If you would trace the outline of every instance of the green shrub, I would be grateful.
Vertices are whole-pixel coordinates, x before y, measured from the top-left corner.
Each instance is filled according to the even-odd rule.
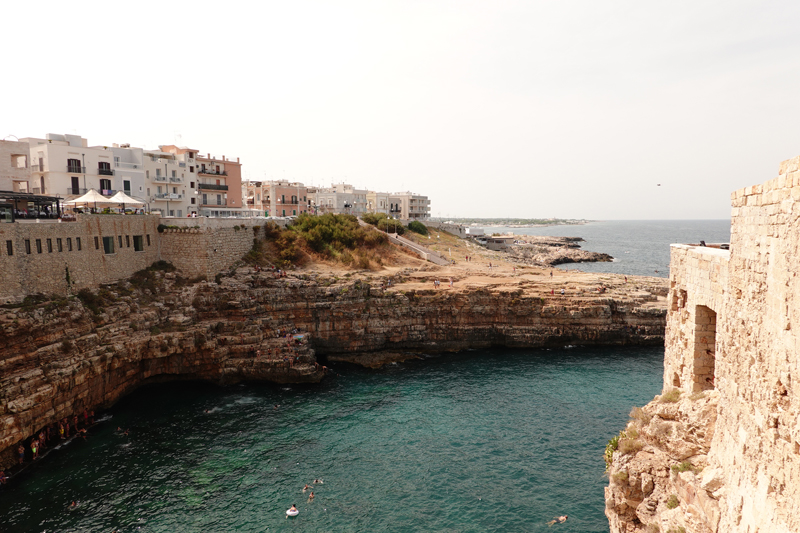
[[[676,494],[671,494],[666,503],[667,508],[669,509],[673,509],[679,506],[679,502],[678,498]]]
[[[366,213],[361,216],[361,218],[363,221],[376,227],[380,221],[388,218],[388,215],[381,213]]]
[[[604,457],[607,469],[611,465],[613,458],[613,454],[618,448],[619,442],[623,432],[609,439],[609,440],[605,449]]]
[[[388,233],[395,233],[402,236],[405,232],[405,228],[399,221],[391,219],[384,219],[378,222],[377,228]]]
[[[418,221],[413,221],[408,224],[408,229],[413,232],[423,235],[428,235],[428,228],[422,223]]]
[[[167,226],[163,224],[159,224],[157,227],[157,231],[162,234],[164,230],[167,229]]]
[[[149,331],[151,335],[157,335],[161,333],[161,329],[157,326],[152,326]]]

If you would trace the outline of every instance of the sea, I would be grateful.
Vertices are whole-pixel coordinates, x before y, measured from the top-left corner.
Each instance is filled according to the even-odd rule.
[[[506,234],[581,237],[586,241],[578,243],[584,250],[609,254],[614,258],[613,262],[581,263],[558,265],[559,269],[589,272],[665,277],[669,277],[670,244],[698,244],[702,241],[708,243],[730,243],[730,220],[655,220],[627,221],[600,221],[583,224],[547,226],[525,228],[493,227],[484,228],[487,234],[496,233]]]
[[[602,347],[567,346],[559,349],[490,349],[431,355],[373,370],[345,364],[331,365],[335,372],[318,385],[247,384],[224,387],[203,383],[167,383],[142,387],[105,412],[87,437],[62,444],[0,488],[0,532],[348,532],[607,532],[603,489],[607,482],[603,452],[607,441],[624,427],[632,407],[648,403],[660,390],[664,347]],[[672,242],[728,242],[722,221],[682,222],[607,222],[526,230],[542,234],[583,236],[586,250],[631,252],[608,265],[629,276],[667,268],[668,256],[658,249]],[[567,522],[549,527],[548,520],[566,514]],[[289,519],[284,512],[295,503],[300,515]]]

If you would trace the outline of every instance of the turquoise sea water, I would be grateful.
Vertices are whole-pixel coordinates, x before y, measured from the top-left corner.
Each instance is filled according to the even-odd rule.
[[[174,383],[143,388],[121,401],[85,442],[77,440],[41,460],[0,490],[0,532],[164,532],[285,531],[308,532],[524,532],[551,531],[588,533],[608,531],[602,490],[606,483],[602,453],[607,440],[624,426],[630,407],[648,402],[660,389],[663,348],[572,348],[549,350],[487,350],[441,355],[370,371],[344,364],[335,368],[342,375],[311,386],[250,385],[221,388],[204,384]],[[300,489],[318,477],[325,483],[311,487],[317,497],[309,504]],[[570,520],[551,529],[546,524],[554,515],[567,513]],[[298,518],[285,519],[284,511],[295,502],[300,510]],[[131,429],[127,438],[116,431],[118,426]]]

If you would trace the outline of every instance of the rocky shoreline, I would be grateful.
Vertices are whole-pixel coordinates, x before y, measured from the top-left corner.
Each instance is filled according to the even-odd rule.
[[[137,289],[126,282],[97,291],[92,309],[77,297],[2,310],[0,320],[0,440],[0,467],[13,464],[16,446],[48,424],[86,408],[100,410],[147,382],[171,380],[204,380],[227,385],[241,381],[316,382],[323,378],[323,360],[346,361],[372,367],[426,353],[495,346],[520,347],[571,345],[663,344],[666,288],[659,279],[635,287],[619,283],[602,294],[591,288],[597,280],[560,274],[554,279],[540,271],[526,278],[500,279],[495,283],[462,279],[458,290],[432,290],[411,275],[395,274],[389,278],[324,276],[305,274],[281,279],[247,267],[213,282],[187,284],[173,273],[157,272],[149,288]],[[289,346],[280,332],[296,329],[307,335],[303,344]],[[568,296],[555,295],[549,286],[563,286],[568,279]]]

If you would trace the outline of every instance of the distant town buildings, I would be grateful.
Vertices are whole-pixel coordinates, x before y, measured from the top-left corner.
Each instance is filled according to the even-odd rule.
[[[57,197],[67,201],[76,199],[93,189],[108,198],[120,191],[144,204],[146,212],[158,212],[165,217],[207,216],[212,217],[296,216],[303,213],[318,214],[328,213],[362,215],[366,213],[382,213],[395,218],[407,220],[424,220],[430,218],[430,200],[425,196],[409,192],[395,193],[370,191],[342,183],[324,187],[308,187],[302,183],[283,180],[258,181],[242,180],[242,166],[239,158],[215,157],[209,153],[201,154],[199,150],[175,145],[160,145],[156,151],[134,147],[129,144],[113,144],[109,146],[90,146],[88,140],[78,135],[47,134],[44,138],[29,137],[14,141],[0,141],[0,191]]]

